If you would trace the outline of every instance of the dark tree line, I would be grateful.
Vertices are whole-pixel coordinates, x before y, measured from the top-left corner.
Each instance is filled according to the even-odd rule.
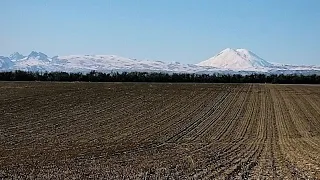
[[[89,73],[77,73],[55,72],[35,72],[17,71],[12,72],[0,72],[0,81],[72,81],[95,82],[186,82],[209,83],[263,83],[286,84],[320,84],[320,75],[296,75],[298,74],[286,75],[281,74],[279,75],[274,74],[270,75],[262,74],[257,74],[243,75],[237,74],[233,75],[229,74],[196,74],[176,73],[170,74],[166,73],[150,72],[152,73],[144,72],[139,72],[105,73],[93,71]]]

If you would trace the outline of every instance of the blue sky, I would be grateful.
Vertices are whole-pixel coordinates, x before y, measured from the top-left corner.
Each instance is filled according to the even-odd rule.
[[[268,61],[284,63],[301,64],[320,64],[320,0],[90,0],[86,1],[72,0],[1,0],[0,23],[0,39],[1,43],[0,50],[0,55],[8,55],[15,51],[27,54],[32,50],[41,51],[51,56],[58,55],[81,54],[112,54],[140,59],[162,60],[167,62],[176,61],[184,63],[196,63],[209,58],[227,47],[236,48],[247,48]]]

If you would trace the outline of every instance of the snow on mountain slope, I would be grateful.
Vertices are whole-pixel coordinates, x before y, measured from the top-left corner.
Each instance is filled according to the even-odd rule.
[[[227,48],[215,56],[207,60],[201,62],[196,65],[220,68],[235,70],[267,70],[273,66],[273,65],[250,51],[245,49],[235,49]]]
[[[13,63],[10,59],[9,57],[0,56],[0,69],[9,69],[13,64]]]
[[[107,69],[111,70],[132,69],[130,70],[139,69],[141,70],[144,69],[160,70],[166,68],[166,64],[162,62],[154,61],[143,61],[127,58],[117,56],[113,55],[72,55],[68,56],[58,56],[54,62],[60,64],[64,64],[65,68],[70,69],[83,69],[84,67],[88,69],[89,70],[100,70],[102,71]]]
[[[63,65],[66,71],[88,70],[107,71],[146,71],[169,72],[175,72],[194,73],[200,70],[204,70],[206,68],[196,67],[193,65],[187,65],[174,62],[175,63],[167,63],[160,61],[140,60],[122,57],[114,55],[72,55],[68,56],[59,56],[54,59],[51,64],[59,65]]]

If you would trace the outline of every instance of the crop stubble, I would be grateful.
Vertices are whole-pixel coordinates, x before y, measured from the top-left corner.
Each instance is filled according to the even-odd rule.
[[[0,178],[76,178],[139,179],[143,178],[158,179],[172,178],[177,179],[260,179],[266,178],[279,179],[316,179],[320,177],[320,86],[245,84],[195,84],[119,83],[42,83],[22,82],[16,83],[2,82],[0,88]]]

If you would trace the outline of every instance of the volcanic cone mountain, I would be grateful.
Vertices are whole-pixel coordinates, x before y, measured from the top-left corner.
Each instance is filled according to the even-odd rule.
[[[219,68],[237,70],[257,70],[261,69],[272,68],[273,64],[261,58],[252,52],[246,49],[235,49],[227,48],[215,56],[207,60],[201,62],[196,65],[203,66],[214,67]]]

